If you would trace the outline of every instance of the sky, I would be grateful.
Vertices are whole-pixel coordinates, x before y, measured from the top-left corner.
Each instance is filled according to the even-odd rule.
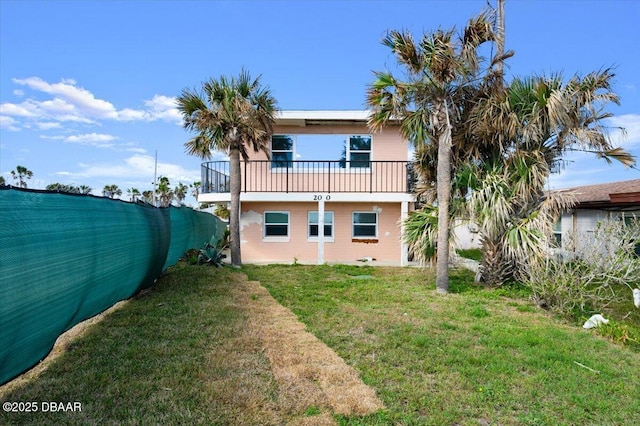
[[[198,88],[211,77],[238,75],[243,67],[269,87],[282,110],[365,110],[365,91],[375,72],[396,67],[395,60],[381,40],[390,29],[408,30],[416,37],[439,28],[460,28],[487,5],[486,0],[328,1],[62,1],[0,0],[0,173],[9,184],[13,182],[10,171],[21,165],[35,173],[27,186],[40,189],[52,183],[90,186],[98,196],[105,185],[117,184],[123,191],[123,200],[127,189],[152,190],[156,152],[157,174],[187,185],[200,180],[200,158],[185,155],[183,145],[192,135],[184,130],[173,100],[185,89]],[[561,74],[568,78],[613,66],[615,74],[614,90],[622,102],[607,109],[615,115],[607,121],[614,143],[640,158],[640,0],[506,0],[506,45],[516,53],[507,63],[507,77]],[[640,171],[579,154],[571,154],[565,170],[549,179],[551,189],[640,178]],[[614,129],[618,127],[626,128],[625,136]],[[190,196],[186,204],[196,204]]]

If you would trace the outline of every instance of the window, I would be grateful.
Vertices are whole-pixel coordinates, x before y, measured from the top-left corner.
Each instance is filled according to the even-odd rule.
[[[289,237],[289,212],[264,212],[264,237]]]
[[[271,141],[271,168],[286,168],[292,166],[293,155],[294,139],[291,135],[273,135]]]
[[[377,238],[377,228],[378,214],[375,212],[353,212],[353,223],[352,234],[354,238]]]
[[[288,135],[273,135],[271,139],[271,168],[290,168],[299,167],[310,168],[327,167],[326,161],[334,161],[339,162],[339,168],[370,168],[372,139],[371,135],[318,134],[290,134]],[[293,163],[298,160],[302,163]]]
[[[371,152],[371,136],[365,135],[359,136],[349,136],[348,151],[348,157],[350,162],[349,166],[352,168],[370,168]]]
[[[636,229],[638,229],[637,227],[640,226],[640,218],[635,216],[632,212],[632,216],[625,216],[624,218],[625,226],[632,227],[636,227]],[[637,239],[632,242],[635,242],[634,253],[635,257],[640,257],[640,240],[638,239]]]
[[[318,211],[308,211],[308,238],[315,238],[319,236],[318,221]],[[334,213],[330,211],[324,211],[324,236],[331,238],[333,237],[333,223]]]
[[[553,233],[555,241],[555,247],[560,248],[562,247],[562,234],[561,219],[557,219],[559,220],[554,224],[553,229]]]

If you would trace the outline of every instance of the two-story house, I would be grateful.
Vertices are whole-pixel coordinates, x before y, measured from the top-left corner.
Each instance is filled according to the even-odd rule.
[[[402,242],[402,221],[413,207],[411,162],[408,143],[400,135],[398,125],[392,125],[373,135],[367,128],[368,111],[281,111],[278,117],[270,145],[270,159],[263,153],[253,153],[249,160],[241,163],[241,245],[243,261],[249,263],[280,262],[321,263],[330,262],[351,262],[361,259],[372,259],[373,263],[407,265],[407,248]],[[202,164],[202,186],[198,202],[223,203],[230,201],[229,162],[213,161]]]

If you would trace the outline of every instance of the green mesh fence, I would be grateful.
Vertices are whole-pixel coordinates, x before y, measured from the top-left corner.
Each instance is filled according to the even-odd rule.
[[[201,247],[213,237],[217,242],[224,234],[224,224],[214,216],[187,208],[159,208],[90,196],[11,189],[0,189],[0,385],[36,364],[49,353],[59,335],[79,322],[98,314],[119,301],[130,297],[142,288],[150,287],[163,270],[177,262],[187,249]]]

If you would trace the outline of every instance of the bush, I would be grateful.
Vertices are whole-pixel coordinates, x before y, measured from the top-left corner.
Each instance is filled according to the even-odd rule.
[[[582,244],[578,250],[564,252],[529,266],[523,282],[532,291],[535,302],[540,306],[561,314],[573,316],[592,311],[600,311],[612,303],[632,297],[632,284],[636,286],[640,283],[640,260],[635,252],[637,242],[640,238],[638,222],[626,224],[619,220],[607,220],[599,223],[588,244]],[[572,237],[564,247],[578,247],[576,235]]]

